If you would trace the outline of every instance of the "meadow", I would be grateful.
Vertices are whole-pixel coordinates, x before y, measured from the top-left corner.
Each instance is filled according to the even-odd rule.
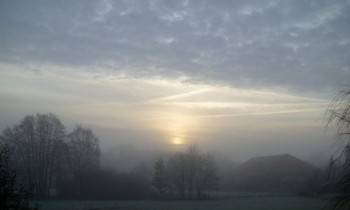
[[[183,201],[154,201],[150,200],[132,201],[57,201],[32,201],[32,204],[37,203],[40,205],[40,209],[45,210],[101,210],[105,209],[114,210],[116,209],[121,210],[234,210],[301,210],[312,210],[329,209],[330,204],[329,199],[323,198],[301,197],[290,196],[286,197],[246,197],[223,199],[205,200],[193,201],[195,200]]]

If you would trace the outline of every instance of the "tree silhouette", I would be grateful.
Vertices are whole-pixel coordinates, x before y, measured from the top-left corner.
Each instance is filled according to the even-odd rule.
[[[15,163],[21,174],[26,181],[28,186],[32,186],[35,194],[40,197],[45,197],[49,195],[50,189],[54,187],[54,181],[62,163],[65,133],[65,128],[57,117],[51,113],[49,114],[41,114],[26,116],[19,125],[15,125],[11,128],[10,126],[4,130],[2,138],[4,142],[10,145],[13,149],[13,154],[15,157],[16,162]]]
[[[166,171],[165,164],[162,158],[159,158],[155,163],[154,170],[155,170],[152,183],[157,190],[158,195],[162,196],[165,193],[167,185],[166,180]]]
[[[218,180],[216,166],[214,160],[210,154],[202,154],[198,149],[196,145],[191,145],[186,152],[180,152],[172,156],[169,160],[167,166],[167,172],[169,185],[183,198],[187,197],[191,199],[195,194],[197,198],[203,197],[203,191],[211,190],[217,188],[218,184]]]
[[[99,140],[96,136],[91,129],[85,128],[77,124],[73,131],[67,136],[68,142],[67,141],[68,149],[68,154],[69,158],[68,169],[69,173],[73,176],[71,187],[73,188],[72,193],[81,194],[83,188],[86,184],[86,178],[89,172],[96,170],[100,167],[100,156],[101,154],[99,146]]]
[[[327,113],[328,120],[327,127],[331,126],[335,126],[335,134],[334,139],[341,151],[340,155],[337,159],[341,165],[341,177],[340,185],[342,189],[341,194],[335,198],[335,204],[332,209],[345,208],[350,208],[350,90],[343,90],[336,95],[332,101]]]

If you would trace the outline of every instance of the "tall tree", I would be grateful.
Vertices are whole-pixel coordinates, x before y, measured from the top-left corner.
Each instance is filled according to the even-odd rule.
[[[100,156],[101,154],[99,146],[99,140],[97,136],[93,132],[91,129],[85,128],[77,124],[73,131],[67,136],[68,140],[67,145],[68,143],[69,157],[69,170],[73,176],[73,189],[74,193],[82,194],[83,188],[86,181],[87,172],[98,169],[100,165]]]
[[[209,154],[204,154],[199,157],[197,164],[198,164],[197,175],[195,181],[196,193],[197,197],[201,197],[203,192],[207,190],[211,190],[219,188],[218,187],[218,181],[217,170],[213,157]]]
[[[186,174],[186,166],[187,162],[185,154],[183,152],[179,152],[169,158],[167,166],[167,175],[170,189],[175,191],[181,198],[185,198],[186,184],[187,177]]]
[[[167,170],[168,178],[170,184],[183,199],[186,195],[188,198],[192,198],[195,191],[197,197],[201,197],[204,191],[214,189],[217,185],[218,180],[216,166],[211,155],[207,154],[202,154],[195,145],[191,145],[186,152],[181,152],[176,154],[169,159]]]
[[[327,126],[334,126],[335,130],[335,141],[338,145],[342,152],[338,158],[338,160],[342,166],[342,176],[340,185],[342,186],[342,194],[334,199],[336,200],[334,208],[344,208],[342,207],[350,208],[350,90],[343,90],[333,99],[327,113],[328,121]]]
[[[199,150],[198,150],[196,145],[190,145],[186,153],[185,152],[186,164],[186,188],[188,193],[188,197],[191,198],[192,198],[193,188],[194,190],[194,185],[198,175],[199,175],[199,171],[201,162],[201,156]]]
[[[4,130],[2,138],[4,142],[10,145],[14,149],[15,163],[20,170],[19,171],[23,177],[27,182],[28,186],[32,186],[35,194],[40,197],[48,196],[53,184],[62,161],[65,132],[65,128],[57,117],[51,113],[49,114],[41,114],[26,116],[19,125],[14,125],[13,128],[9,127]]]

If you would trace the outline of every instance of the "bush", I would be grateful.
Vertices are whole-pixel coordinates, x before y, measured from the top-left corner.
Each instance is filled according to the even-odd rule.
[[[5,210],[26,210],[31,209],[28,204],[28,200],[31,194],[28,190],[26,190],[20,183],[19,185],[16,183],[17,177],[16,171],[10,169],[9,165],[9,161],[11,149],[8,145],[0,144],[0,209]]]

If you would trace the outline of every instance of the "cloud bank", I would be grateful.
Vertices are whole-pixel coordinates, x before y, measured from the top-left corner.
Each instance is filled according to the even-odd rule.
[[[280,87],[296,90],[315,90],[348,84],[350,77],[349,63],[350,49],[350,30],[348,26],[350,18],[350,1],[332,1],[237,1],[221,0],[215,1],[203,0],[165,1],[155,0],[135,1],[131,0],[107,1],[30,1],[4,0],[0,6],[0,25],[2,29],[0,35],[0,62],[10,64],[33,65],[42,70],[42,65],[50,64],[95,72],[109,72],[137,77],[160,76],[166,78],[175,78],[184,77],[189,82],[207,82],[244,87]]]

